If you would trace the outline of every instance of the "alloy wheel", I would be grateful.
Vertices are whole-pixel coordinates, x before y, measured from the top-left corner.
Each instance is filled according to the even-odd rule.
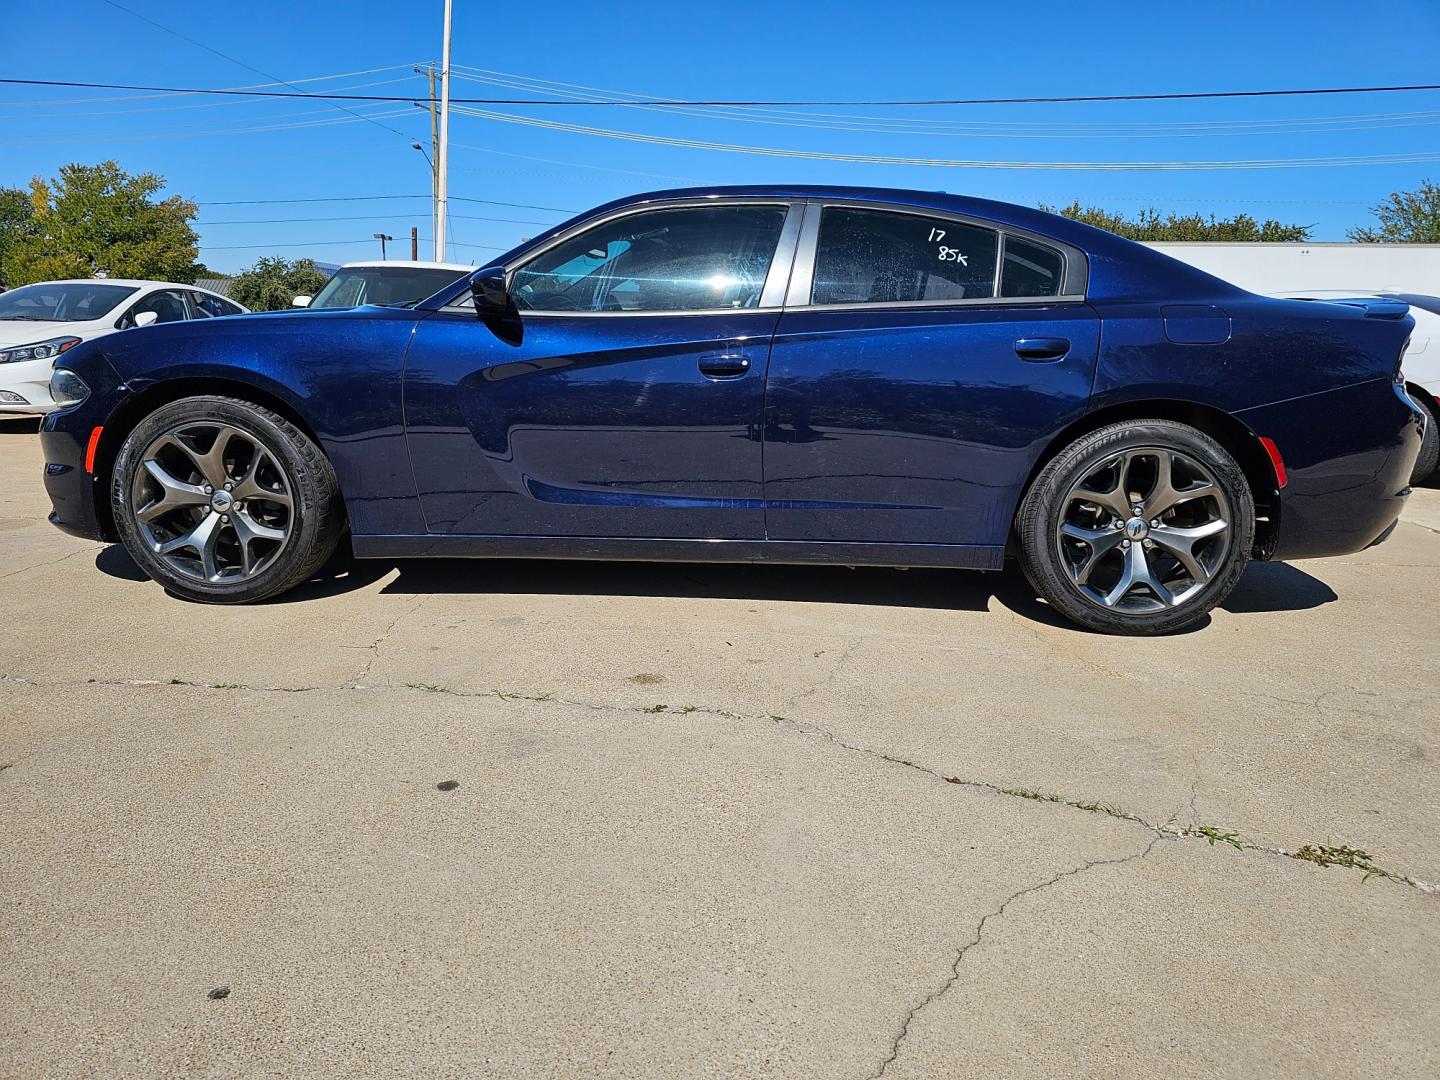
[[[1062,564],[1073,586],[1085,599],[1103,609],[1125,615],[1142,615],[1178,608],[1195,599],[1223,565],[1231,542],[1231,506],[1212,470],[1194,457],[1165,447],[1139,447],[1109,456],[1074,483],[1065,496],[1054,537]]]
[[[209,583],[230,583],[250,580],[270,567],[289,541],[295,524],[293,484],[278,454],[253,433],[228,423],[203,421],[184,423],[155,438],[143,452],[131,486],[131,506],[137,530],[151,552],[181,576]]]

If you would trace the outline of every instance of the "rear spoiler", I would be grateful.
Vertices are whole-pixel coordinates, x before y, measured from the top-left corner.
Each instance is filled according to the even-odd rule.
[[[1387,298],[1369,297],[1359,297],[1355,298],[1347,298],[1316,300],[1311,302],[1336,304],[1360,308],[1367,318],[1399,320],[1409,313],[1409,305],[1402,301]]]

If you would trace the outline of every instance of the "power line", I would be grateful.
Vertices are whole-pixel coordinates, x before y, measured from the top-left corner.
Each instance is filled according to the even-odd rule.
[[[1282,97],[1438,91],[1440,84],[1413,84],[1405,85],[1362,86],[1102,95],[1044,96],[997,98],[782,100],[745,100],[648,98],[576,100],[523,98],[451,98],[452,104],[548,106],[711,106],[715,107],[940,106],[1089,103]],[[304,97],[332,101],[428,102],[429,97],[194,88],[55,80],[0,78],[0,84],[136,91],[163,94],[204,94],[280,98]],[[278,85],[292,85],[278,79]]]
[[[432,198],[429,194],[389,194],[385,195],[312,197],[241,200],[211,201],[197,201],[196,206],[225,206],[299,204]],[[451,196],[455,200],[487,205],[501,206],[514,209],[528,209],[569,214],[579,213],[574,209],[514,203],[459,196]]]
[[[354,215],[267,219],[205,220],[197,220],[193,224],[199,226],[306,223],[338,221],[365,221],[387,219],[412,219],[417,215],[405,213],[398,214]],[[466,220],[544,226],[548,227],[556,223],[529,219],[517,219],[474,215],[452,214],[451,217]]]
[[[1440,161],[1440,151],[1366,156],[1354,155],[1339,157],[1167,161],[1071,162],[934,158],[852,153],[840,153],[717,142],[589,126],[463,107],[455,110],[462,115],[544,129],[654,145],[770,157],[861,164],[953,168],[1067,171],[1123,171],[1226,170],[1272,168],[1331,167],[1355,165],[1407,164]]]
[[[290,88],[303,96],[325,97],[329,96],[308,94],[292,84],[193,38],[119,3],[114,0],[102,0],[108,5],[177,38],[208,52],[225,60]],[[337,104],[334,108],[366,121],[406,139],[411,137],[400,130]]]

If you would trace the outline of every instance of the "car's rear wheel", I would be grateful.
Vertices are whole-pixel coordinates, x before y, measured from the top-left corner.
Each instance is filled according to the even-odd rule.
[[[326,456],[304,432],[275,412],[246,401],[217,395],[177,399],[146,417],[127,435],[112,473],[111,500],[116,525],[129,554],[148,575],[176,595],[208,603],[246,603],[277,595],[312,577],[331,555],[344,529],[344,510],[333,470]]]
[[[1231,591],[1245,569],[1254,535],[1254,499],[1241,468],[1219,444],[1196,428],[1170,421],[1142,420],[1112,425],[1080,437],[1047,464],[1024,497],[1018,520],[1022,567],[1031,584],[1056,609],[1079,624],[1101,632],[1137,635],[1169,633],[1192,626]]]
[[[1428,480],[1440,465],[1440,403],[1423,391],[1410,392],[1411,399],[1427,414],[1421,449],[1412,473],[1411,484],[1419,484]]]

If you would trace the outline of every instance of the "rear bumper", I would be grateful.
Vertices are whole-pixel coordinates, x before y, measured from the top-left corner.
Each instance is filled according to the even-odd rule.
[[[1409,478],[1421,447],[1424,418],[1405,394],[1403,387],[1388,379],[1381,379],[1244,411],[1237,416],[1256,434],[1274,439],[1287,465],[1289,483],[1280,491],[1279,536],[1272,558],[1282,560],[1344,555],[1357,552],[1383,540],[1398,519],[1409,491]]]

